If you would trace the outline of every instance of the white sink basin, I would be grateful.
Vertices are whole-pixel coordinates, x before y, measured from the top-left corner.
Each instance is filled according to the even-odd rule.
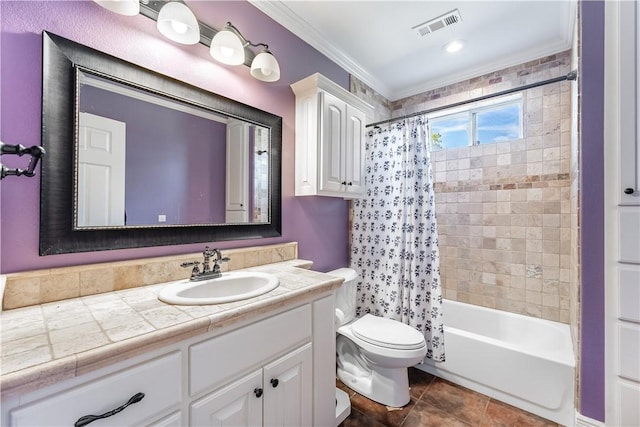
[[[275,289],[279,284],[278,278],[272,274],[255,272],[225,272],[221,277],[199,281],[184,280],[172,283],[163,288],[158,296],[160,300],[170,304],[185,305],[203,305],[223,303],[242,300],[258,296]]]

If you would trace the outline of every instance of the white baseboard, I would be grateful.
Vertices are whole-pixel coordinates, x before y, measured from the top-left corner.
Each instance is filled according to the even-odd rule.
[[[605,427],[604,423],[600,421],[592,419],[583,415],[578,412],[576,412],[576,419],[575,426],[578,427]]]

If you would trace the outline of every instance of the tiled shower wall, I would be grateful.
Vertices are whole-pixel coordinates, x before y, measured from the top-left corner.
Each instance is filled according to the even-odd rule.
[[[577,309],[571,300],[576,298],[577,280],[572,270],[578,224],[572,216],[572,201],[576,204],[575,191],[576,174],[572,174],[572,119],[572,82],[561,82],[523,91],[524,139],[455,149],[432,151],[431,158],[434,171],[441,257],[441,274],[446,298],[552,320],[569,323],[573,316],[570,311]],[[571,70],[571,51],[567,51],[390,103],[391,114],[395,117],[457,102],[566,74]],[[352,81],[352,91],[358,93],[358,81]]]

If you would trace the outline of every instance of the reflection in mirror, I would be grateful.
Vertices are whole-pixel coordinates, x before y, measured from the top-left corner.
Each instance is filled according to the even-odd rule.
[[[42,144],[48,152],[41,169],[40,204],[40,255],[275,237],[281,236],[281,174],[282,118],[270,113],[168,77],[47,32],[43,32]],[[112,150],[112,140],[122,139],[120,150]],[[106,179],[108,169],[112,169],[119,179]],[[112,130],[104,131],[110,121],[120,123]],[[104,164],[107,151],[113,151],[115,157]],[[111,100],[111,106],[99,105],[97,100]],[[95,147],[100,154],[91,153]]]
[[[76,229],[100,227],[243,223],[267,223],[269,218],[268,170],[269,129],[255,124],[129,86],[91,73],[87,70],[78,70],[78,119],[76,209]]]

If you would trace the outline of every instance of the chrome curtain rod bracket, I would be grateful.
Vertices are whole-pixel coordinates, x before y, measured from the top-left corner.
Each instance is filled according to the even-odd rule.
[[[491,94],[485,95],[468,100],[458,102],[443,106],[425,110],[418,112],[369,124],[365,127],[375,127],[382,124],[390,123],[421,115],[435,112],[468,104],[510,94],[516,92],[522,91],[549,84],[565,81],[570,81],[577,80],[578,76],[578,70],[573,70],[566,75],[554,78],[509,89]]]

